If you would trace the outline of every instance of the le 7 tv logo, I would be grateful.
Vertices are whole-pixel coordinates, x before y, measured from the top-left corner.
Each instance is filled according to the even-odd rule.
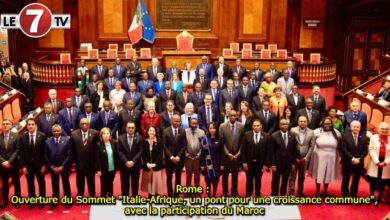
[[[19,29],[26,35],[33,38],[39,38],[44,36],[52,29],[70,29],[71,19],[70,14],[52,14],[50,10],[44,5],[39,3],[31,3],[24,7],[19,14],[1,14],[0,21],[0,29]]]

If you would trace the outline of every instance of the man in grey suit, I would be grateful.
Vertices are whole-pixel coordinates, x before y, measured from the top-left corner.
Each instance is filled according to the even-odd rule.
[[[0,209],[4,209],[7,205],[9,200],[8,201],[9,191],[9,178],[12,178],[12,182],[15,188],[14,187],[15,196],[21,196],[21,189],[19,176],[18,169],[19,169],[18,164],[18,155],[20,146],[19,143],[19,136],[17,133],[11,132],[12,122],[8,119],[3,119],[2,126],[3,132],[0,136],[0,174],[2,182],[2,191],[3,201],[1,205],[0,204]],[[17,203],[15,206],[17,208],[21,205]]]
[[[237,113],[235,110],[231,110],[229,116],[229,120],[221,125],[219,129],[219,133],[221,141],[221,143],[224,143],[224,150],[223,148],[224,153],[221,165],[224,166],[223,173],[223,195],[227,196],[228,192],[228,181],[229,173],[232,172],[232,185],[231,192],[232,192],[231,196],[233,197],[237,196],[238,178],[238,173],[240,164],[239,157],[241,152],[240,148],[239,139],[241,133],[243,129],[243,125],[237,121]]]
[[[302,115],[298,117],[298,126],[291,128],[291,132],[295,134],[297,142],[297,147],[299,152],[299,156],[296,162],[297,162],[295,168],[291,171],[289,179],[289,195],[294,195],[295,191],[295,183],[297,172],[298,174],[298,197],[304,197],[303,191],[304,187],[305,173],[306,167],[310,159],[312,151],[313,151],[315,142],[314,141],[314,135],[313,131],[308,126],[308,120],[306,116]]]
[[[285,95],[286,96],[292,93],[292,89],[295,83],[293,78],[289,77],[289,73],[287,69],[286,68],[283,72],[282,77],[277,80],[277,84],[282,88],[282,91]]]
[[[204,131],[198,128],[198,120],[195,118],[191,118],[190,123],[190,127],[185,130],[187,142],[187,147],[185,155],[186,155],[185,165],[186,173],[186,184],[187,186],[191,186],[192,180],[192,175],[194,175],[194,185],[196,186],[200,186],[200,162],[201,148],[201,144],[198,138],[205,135]]]

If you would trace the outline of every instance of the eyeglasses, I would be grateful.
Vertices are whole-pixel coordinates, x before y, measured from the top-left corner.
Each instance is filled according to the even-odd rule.
[[[126,127],[129,129],[135,129],[135,127]]]

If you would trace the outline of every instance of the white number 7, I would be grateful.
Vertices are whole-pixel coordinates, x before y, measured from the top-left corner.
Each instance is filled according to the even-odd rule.
[[[26,15],[36,15],[36,16],[33,21],[30,28],[30,32],[33,33],[37,33],[38,26],[40,19],[41,18],[43,14],[43,10],[41,9],[29,9],[26,11]]]

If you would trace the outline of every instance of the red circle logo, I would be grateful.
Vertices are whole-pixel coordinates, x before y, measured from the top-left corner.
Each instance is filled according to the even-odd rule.
[[[52,14],[50,10],[44,5],[39,3],[31,3],[24,7],[21,11],[19,15],[19,19],[20,27],[23,33],[28,36],[33,38],[37,38],[41,37],[45,35],[50,31],[52,22]]]

